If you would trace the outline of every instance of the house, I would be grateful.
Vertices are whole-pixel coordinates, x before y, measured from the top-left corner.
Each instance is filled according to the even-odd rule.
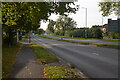
[[[107,33],[108,31],[108,24],[104,24],[102,27],[102,29],[101,29],[103,33]]]
[[[108,32],[114,32],[119,33],[120,31],[120,18],[116,19],[118,20],[114,20],[108,19]]]

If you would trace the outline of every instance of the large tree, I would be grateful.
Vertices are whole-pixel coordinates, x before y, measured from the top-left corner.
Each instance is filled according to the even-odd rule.
[[[77,25],[75,21],[71,18],[66,16],[60,16],[57,20],[55,26],[55,31],[59,31],[63,34],[60,35],[65,35],[65,33],[74,29],[75,27],[76,29],[76,25]]]
[[[39,26],[39,22],[42,20],[48,20],[48,17],[52,14],[50,13],[54,13],[62,15],[67,15],[64,13],[75,13],[77,9],[77,7],[72,8],[71,6],[70,8],[70,4],[73,4],[73,2],[63,2],[65,3],[61,2],[2,2],[2,26],[4,33],[5,31],[8,37],[9,42],[11,43],[13,38],[14,37],[13,32],[18,31],[24,30],[27,31],[33,30],[37,30],[37,29]]]
[[[49,20],[48,28],[47,29],[50,33],[54,33],[54,27],[56,22],[52,20]]]
[[[120,2],[112,0],[103,0],[103,2],[99,2],[100,11],[101,11],[103,16],[108,16],[114,13],[114,14],[119,15],[120,15]]]

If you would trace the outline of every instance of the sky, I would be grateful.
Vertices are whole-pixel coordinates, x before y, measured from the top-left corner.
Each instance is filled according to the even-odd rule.
[[[107,24],[108,23],[108,19],[111,18],[112,20],[116,20],[117,18],[118,17],[113,14],[107,17],[103,17],[103,19],[100,11],[100,6],[99,8],[98,3],[102,0],[79,0],[76,2],[74,3],[81,6],[80,7],[78,11],[77,10],[76,14],[71,14],[68,16],[74,19],[74,21],[76,21],[78,29],[79,28],[86,27],[85,25],[86,23],[86,13],[85,8],[87,8],[87,27],[92,27],[92,25],[100,25]],[[40,28],[44,28],[42,29],[46,30],[48,23],[49,22],[43,23],[45,22],[42,22]],[[58,16],[59,15],[52,14],[49,18],[55,21],[56,19],[57,21]]]

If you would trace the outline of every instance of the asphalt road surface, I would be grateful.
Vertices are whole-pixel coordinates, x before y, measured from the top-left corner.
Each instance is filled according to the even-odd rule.
[[[81,42],[88,42],[99,43],[110,44],[115,45],[120,45],[119,42],[120,44],[120,41],[105,41],[99,40],[87,39],[78,39],[66,38],[62,38],[62,39],[67,40],[69,40]],[[61,39],[61,37],[51,36],[53,35],[46,35],[48,34],[44,35],[52,38],[54,38]]]
[[[116,49],[108,48],[98,47],[87,45],[85,45],[74,43],[65,42],[59,41],[43,38],[33,35],[31,35],[31,41],[39,44],[43,46],[47,49],[51,51],[57,56],[58,56],[68,62],[72,64],[82,71],[84,71],[82,72],[88,76],[88,77],[93,78],[118,78],[118,50]]]

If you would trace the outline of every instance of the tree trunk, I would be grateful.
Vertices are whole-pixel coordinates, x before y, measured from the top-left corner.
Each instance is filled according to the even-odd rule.
[[[13,30],[11,28],[6,32],[8,36],[7,37],[7,42],[9,46],[11,46],[15,43]]]

